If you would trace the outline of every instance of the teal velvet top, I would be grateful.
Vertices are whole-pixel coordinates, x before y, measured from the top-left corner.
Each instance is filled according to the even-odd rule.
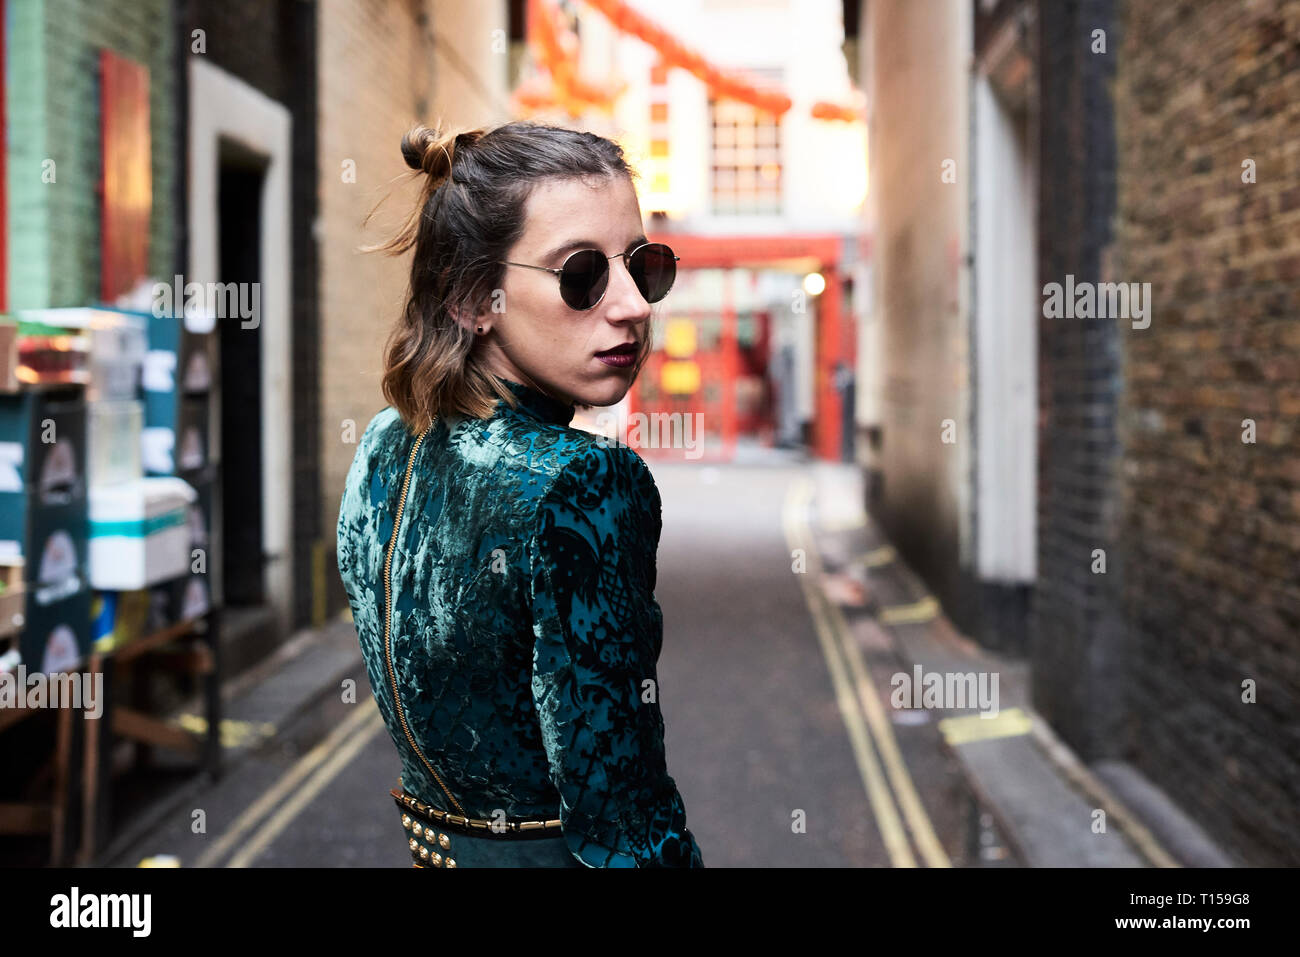
[[[404,506],[398,504],[416,438],[391,406],[378,413],[365,430],[348,473],[337,524],[338,562],[374,695],[401,758],[403,786],[418,800],[450,813],[482,818],[561,818],[564,841],[577,860],[594,867],[704,866],[675,783],[667,772],[656,666],[662,643],[662,615],[654,593],[662,508],[659,493],[646,464],[633,450],[569,426],[575,407],[503,378],[518,402],[515,408],[500,400],[491,418],[439,417],[415,450]],[[385,561],[396,517],[400,523],[391,561],[391,621],[385,649]]]

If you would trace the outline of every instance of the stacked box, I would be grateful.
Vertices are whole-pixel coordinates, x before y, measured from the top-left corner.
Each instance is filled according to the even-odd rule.
[[[210,587],[213,556],[211,536],[212,507],[215,484],[215,468],[209,464],[181,472],[181,477],[195,489],[198,497],[189,505],[188,520],[188,535],[190,550],[190,564],[188,573],[154,588],[156,606],[165,610],[170,623],[206,614],[210,607]]]
[[[61,330],[75,335],[85,343],[84,368],[74,359],[74,365],[57,381],[85,381],[87,402],[103,399],[132,399],[136,397],[146,342],[147,322],[143,315],[104,307],[69,307],[18,311],[23,331],[30,336],[47,335]],[[51,373],[48,381],[54,381],[54,369],[59,357],[55,355],[37,363]]]
[[[176,475],[191,485],[199,496],[189,507],[190,568],[186,574],[151,587],[150,625],[163,626],[208,613],[210,600],[211,542],[210,534],[217,462],[211,453],[210,408],[212,381],[212,334],[193,331],[178,317],[149,318],[149,342],[142,385],[145,408],[144,467],[147,475]]]
[[[184,620],[191,620],[207,614],[210,609],[209,575],[199,573],[191,573],[154,586],[150,589],[151,601],[151,616],[150,623],[152,627],[166,627]]]
[[[86,410],[83,388],[77,386],[32,387],[13,394],[0,394],[0,561],[23,561],[25,590],[24,631],[19,645],[27,671],[73,669],[90,651],[90,588],[88,580]]]
[[[141,382],[144,406],[143,452],[145,473],[149,475],[177,475],[210,464],[209,411],[211,391],[211,335],[195,333],[186,329],[181,319],[174,317],[150,317],[148,345]]]
[[[197,501],[197,493],[187,482],[177,476],[152,476],[130,481],[92,487],[90,499],[90,577],[94,588],[108,590],[131,590],[148,587],[187,572],[190,566],[190,505]]]
[[[30,601],[23,634],[20,643],[22,660],[29,674],[39,671],[49,673],[75,670],[83,664],[91,649],[91,588],[84,581],[76,591],[58,600],[45,605]]]

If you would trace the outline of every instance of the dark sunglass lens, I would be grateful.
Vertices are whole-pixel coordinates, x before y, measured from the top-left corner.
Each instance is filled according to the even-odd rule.
[[[598,250],[581,250],[569,257],[564,264],[560,280],[562,298],[572,309],[585,310],[592,308],[600,301],[608,282],[608,262]]]
[[[632,256],[630,271],[641,293],[648,303],[658,302],[666,296],[674,283],[676,271],[676,262],[671,249],[663,244],[648,244],[639,248]]]

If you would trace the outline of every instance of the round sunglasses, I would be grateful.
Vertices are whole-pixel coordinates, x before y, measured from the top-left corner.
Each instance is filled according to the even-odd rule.
[[[609,260],[621,256],[640,293],[648,303],[658,302],[666,296],[675,281],[677,257],[667,245],[660,243],[646,243],[631,251],[607,257],[597,249],[580,249],[568,256],[560,269],[503,261],[497,263],[547,271],[559,276],[560,294],[564,302],[574,310],[587,311],[599,304],[608,288],[609,272]]]

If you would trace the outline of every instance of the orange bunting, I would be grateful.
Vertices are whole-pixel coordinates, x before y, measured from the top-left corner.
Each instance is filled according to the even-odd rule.
[[[609,113],[628,85],[621,82],[616,89],[601,89],[578,76],[578,41],[551,0],[528,0],[527,19],[528,43],[538,61],[551,77],[549,89],[537,85],[519,89],[512,96],[517,105],[534,109],[561,106],[574,116],[593,108]],[[758,87],[739,72],[725,71],[705,59],[701,54],[683,45],[676,37],[621,0],[583,0],[620,31],[635,36],[657,51],[664,66],[684,70],[702,80],[715,96],[745,102],[778,118],[791,109],[793,101],[780,90]],[[819,101],[810,110],[815,119],[849,122],[862,121],[861,107]]]
[[[701,79],[715,94],[748,103],[763,111],[773,113],[779,117],[791,108],[792,101],[781,92],[759,88],[739,74],[727,73],[710,64],[698,53],[687,48],[651,20],[619,0],[584,0],[587,4],[603,15],[617,28],[636,37],[654,48],[669,65],[683,69]]]
[[[608,113],[612,112],[615,100],[626,90],[627,83],[623,83],[613,90],[602,89],[581,79],[577,73],[578,43],[573,33],[560,25],[560,11],[542,0],[528,0],[527,22],[528,26],[528,41],[542,67],[551,75],[551,90],[543,91],[534,88],[514,95],[516,105],[538,109],[560,105],[570,116],[580,116],[585,110],[594,108]]]

